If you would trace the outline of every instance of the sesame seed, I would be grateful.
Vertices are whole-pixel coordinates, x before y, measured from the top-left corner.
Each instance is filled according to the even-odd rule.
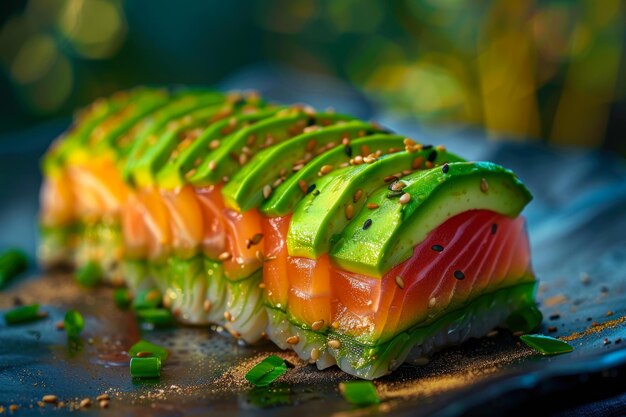
[[[307,143],[306,150],[310,152],[314,150],[317,144],[317,141],[314,139],[312,139]]]
[[[139,351],[141,352],[137,352],[136,356],[140,358],[145,357],[150,357],[154,354],[152,352],[144,351]]]
[[[311,359],[312,361],[316,361],[318,360],[320,356],[320,352],[318,348],[313,348],[310,353]]]
[[[428,169],[434,168],[432,167],[434,166],[433,162],[427,160],[425,163],[425,167]]]
[[[458,280],[462,280],[466,277],[465,276],[463,272],[459,270],[455,270],[453,274],[456,279]]]
[[[208,166],[209,170],[214,171],[216,168],[217,164],[215,160],[211,160],[208,164]]]
[[[359,201],[363,193],[364,192],[360,189],[356,191],[353,197],[353,202],[356,203]]]
[[[354,162],[352,162],[356,165],[359,165],[363,163],[363,157],[361,155],[357,155],[356,157],[355,155]]]
[[[184,176],[188,179],[192,177],[196,174],[197,170],[195,169],[191,169],[191,170],[187,172]]]
[[[320,173],[324,175],[329,173],[333,170],[333,166],[331,165],[323,165],[320,169]]]
[[[262,191],[264,199],[268,199],[272,192],[272,187],[269,185],[265,185]]]
[[[331,325],[332,328],[334,329],[338,329],[339,327],[339,323],[338,321],[334,321]]]
[[[398,197],[406,193],[403,192],[405,191],[399,190],[393,190],[388,193],[387,194],[387,198],[393,198]]]
[[[350,139],[348,134],[346,133],[344,133],[341,138],[341,142],[344,146],[348,146],[350,142]]]
[[[413,140],[409,138],[405,138],[403,141],[404,145],[407,146],[415,146],[417,143]]]
[[[351,158],[353,154],[352,149],[350,146],[346,145],[344,147],[344,151],[346,155],[350,158]]]
[[[408,204],[411,199],[411,197],[409,193],[404,193],[399,199],[400,204]]]
[[[306,194],[308,194],[312,192],[316,188],[316,184],[314,183],[310,185],[309,185],[306,191]]]
[[[435,306],[436,302],[436,298],[434,297],[432,297],[429,301],[428,307],[429,306],[431,308]]]
[[[203,310],[206,314],[207,313],[211,310],[212,304],[210,300],[205,300],[203,304]]]
[[[494,223],[493,225],[492,223],[491,230],[491,234],[494,235],[496,234],[498,226]]]
[[[258,284],[258,288],[262,289],[266,288],[266,287],[265,283],[261,282]]]
[[[229,322],[233,321],[233,319],[232,315],[229,311],[225,311],[224,314],[224,319]]]
[[[80,403],[80,408],[87,408],[91,406],[91,399],[89,398],[84,398]]]
[[[59,398],[55,395],[49,394],[48,395],[44,395],[41,400],[45,403],[57,403],[58,399]]]
[[[437,148],[436,149],[439,151],[446,151],[446,147],[443,145],[439,145],[435,147]]]
[[[9,411],[12,413],[16,412],[19,408],[20,407],[16,404],[13,404],[9,405]]]
[[[304,164],[300,163],[301,164],[297,164],[293,166],[292,170],[293,172],[297,172],[304,167]]]
[[[367,208],[371,210],[379,208],[379,205],[375,203],[368,203],[367,206]]]
[[[442,169],[441,167],[443,173],[446,174],[449,172],[449,166],[446,162],[442,167]]]
[[[435,245],[431,246],[432,251],[441,252],[444,250],[444,247],[440,245]]]
[[[377,159],[376,157],[372,156],[367,156],[363,158],[363,161],[368,164],[370,164],[376,161]]]
[[[361,147],[361,154],[365,156],[370,154],[369,146],[365,144],[364,143]]]
[[[306,181],[302,180],[299,180],[298,183],[298,185],[302,192],[306,194],[307,192],[308,185],[307,185]]]
[[[321,329],[324,325],[325,321],[322,319],[314,322],[313,322],[311,326],[312,330],[317,331]]]
[[[362,227],[364,229],[362,230],[366,230],[372,225],[372,221],[371,219],[367,219],[364,223]]]
[[[341,346],[341,342],[338,340],[329,340],[327,343],[327,345],[331,348],[335,349],[339,349]]]
[[[218,256],[218,260],[222,261],[223,262],[230,260],[232,257],[231,253],[230,253],[226,251],[224,252],[223,252]]]
[[[486,179],[481,177],[480,188],[483,193],[487,193],[488,189],[488,184]]]
[[[405,183],[401,181],[397,181],[395,182],[394,182],[387,188],[394,191],[400,190],[406,187],[406,183]]]
[[[388,183],[393,182],[398,180],[398,177],[391,175],[389,176],[388,176],[383,179],[385,183]]]
[[[219,140],[215,139],[209,143],[209,148],[213,150],[219,147],[221,143]]]
[[[300,340],[298,336],[296,335],[292,335],[294,336],[291,336],[286,339],[286,343],[293,345],[298,344]]]
[[[239,156],[238,160],[240,165],[245,165],[247,163],[248,159],[248,158],[247,154],[243,153],[242,152]]]
[[[402,277],[397,275],[395,279],[396,283],[400,289],[404,289],[404,281]]]
[[[354,212],[354,208],[352,204],[348,204],[345,209],[345,215],[347,219],[347,220],[351,220],[353,216]]]
[[[247,247],[248,249],[253,245],[259,244],[263,237],[263,234],[259,233],[256,233],[252,238],[248,239],[247,243]]]
[[[108,401],[110,400],[101,400],[103,401],[99,401],[99,407],[105,409],[103,408],[108,408],[110,402]]]
[[[315,196],[318,196],[320,193],[321,192],[317,189],[316,189],[311,193]]]
[[[550,326],[546,329],[550,332],[557,332],[557,330],[558,330],[556,326]]]
[[[64,321],[59,321],[55,324],[55,328],[58,330],[63,330],[65,327]]]

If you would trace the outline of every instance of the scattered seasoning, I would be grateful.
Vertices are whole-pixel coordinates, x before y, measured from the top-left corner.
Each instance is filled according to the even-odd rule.
[[[573,347],[564,341],[549,336],[538,334],[528,334],[520,336],[520,340],[528,346],[536,350],[543,355],[553,355],[567,353],[573,351]]]
[[[448,163],[443,163],[445,164],[441,168],[443,173],[446,174],[449,172],[449,167]]]
[[[133,357],[130,361],[130,371],[132,378],[155,378],[160,377],[161,365],[161,359],[158,357],[144,357],[146,358]],[[108,406],[108,400],[101,400],[100,403],[101,408],[103,402],[107,402]]]
[[[429,154],[427,158],[427,161],[431,162],[431,163],[435,161],[437,157],[438,154],[436,150],[432,150]]]
[[[109,394],[105,393],[104,393],[102,394],[101,394],[96,397],[96,401],[109,401],[110,399],[110,398]]]
[[[346,155],[351,159],[353,154],[351,146],[346,145],[345,147],[344,145],[344,151]]]
[[[421,168],[422,164],[423,164],[424,158],[423,156],[419,156],[414,159],[413,160],[411,164],[411,168],[414,170]]]
[[[481,178],[480,184],[480,188],[483,193],[487,193],[488,189],[488,184],[486,179],[485,178]]]
[[[87,263],[79,268],[76,273],[75,276],[76,281],[81,285],[85,287],[92,287],[98,284],[102,277],[103,273],[101,268],[99,264],[93,261],[88,261]]]
[[[164,327],[173,324],[173,315],[169,310],[161,308],[145,308],[147,309],[142,309],[137,312],[138,318],[143,322],[149,323],[157,327]]]
[[[320,356],[320,352],[318,348],[314,348],[311,350],[310,357],[312,361],[316,361],[318,360]]]
[[[397,277],[396,275],[395,281],[397,285],[400,289],[404,289],[405,283],[404,285],[404,281],[402,277],[398,275]]]
[[[345,400],[351,404],[361,407],[381,403],[375,385],[370,381],[350,381],[348,382],[343,382],[339,384],[339,390]]]
[[[411,199],[411,197],[409,193],[404,193],[399,199],[399,203],[404,205],[405,204],[409,203]]]
[[[265,185],[262,190],[262,192],[264,199],[268,199],[270,196],[272,192],[272,187],[269,185]]]
[[[215,170],[217,166],[217,162],[215,160],[211,160],[208,164],[208,169],[211,171],[215,171]]]
[[[79,312],[74,310],[71,310],[66,312],[64,319],[64,327],[69,338],[77,338],[84,328],[84,321],[83,317]]]
[[[31,305],[19,306],[8,311],[4,314],[4,318],[6,323],[10,325],[24,323],[34,321],[46,317],[47,313],[39,311],[39,304],[33,304]]]
[[[367,206],[367,208],[371,210],[379,208],[379,205],[375,203],[368,203]]]
[[[222,262],[224,262],[230,260],[232,257],[231,253],[226,251],[224,252],[223,252],[218,256],[218,260]]]
[[[252,384],[258,386],[267,386],[287,372],[287,365],[283,359],[275,355],[271,355],[253,367],[246,373],[245,378],[248,381]]]
[[[55,323],[55,328],[58,330],[63,330],[65,329],[65,325],[63,321],[59,321]]]
[[[359,190],[356,191],[353,197],[353,202],[356,203],[359,201],[362,196],[363,192],[360,188]]]
[[[367,230],[372,224],[372,220],[368,218],[364,223],[362,227],[364,229],[362,230]]]
[[[497,231],[498,225],[494,223],[493,225],[492,223],[491,230],[491,234],[494,235],[495,235]]]
[[[298,344],[300,340],[299,336],[295,335],[294,335],[292,336],[291,336],[286,339],[286,343],[293,345]]]
[[[233,317],[231,313],[229,311],[225,311],[227,312],[224,312],[224,317],[227,322],[231,322],[233,321]]]
[[[345,209],[345,216],[347,220],[351,220],[353,216],[354,212],[354,207],[352,204],[348,204]]]
[[[444,250],[444,247],[440,245],[435,245],[431,246],[432,251],[441,252]]]
[[[79,407],[82,408],[89,408],[91,405],[91,399],[89,398],[83,398],[85,399],[81,400]]]
[[[248,250],[251,246],[256,245],[262,241],[263,235],[262,233],[256,233],[252,238],[248,239],[246,245]]]
[[[455,270],[453,276],[458,280],[463,280],[465,277],[464,273],[460,270]]]
[[[339,340],[335,340],[333,339],[334,340],[329,340],[327,343],[327,345],[331,348],[335,349],[339,349],[341,347],[341,343]]]
[[[312,192],[316,188],[316,184],[314,183],[310,185],[309,185],[307,189],[306,190],[306,194],[308,194]]]
[[[313,322],[311,326],[312,330],[317,331],[319,331],[324,325],[325,321],[323,319]]]
[[[551,320],[556,320],[560,319],[560,314],[556,313],[549,316],[550,321]]]
[[[142,339],[133,345],[128,351],[129,356],[134,357],[139,357],[144,356],[142,354],[149,353],[150,356],[154,356],[159,358],[163,361],[166,360],[169,355],[169,353],[167,349]]]
[[[16,412],[19,408],[20,407],[16,404],[13,404],[9,405],[9,411],[12,413]]]
[[[556,326],[550,326],[546,329],[550,332],[553,333],[553,332],[557,332],[557,330],[558,330]]]
[[[18,249],[9,249],[0,254],[0,289],[2,287],[15,277],[26,270],[28,266],[28,260],[26,254],[22,251]]]
[[[58,402],[58,398],[57,396],[52,394],[47,394],[49,395],[44,395],[42,398],[43,403],[54,404]]]
[[[403,182],[398,180],[398,181],[393,182],[388,188],[389,190],[396,191],[401,190],[406,187],[406,183]]]
[[[391,176],[388,176],[383,179],[385,183],[388,183],[393,182],[398,180],[398,177],[393,175],[389,175]]]
[[[333,166],[328,164],[327,165],[323,165],[320,169],[320,173],[323,175],[330,173],[333,169]]]

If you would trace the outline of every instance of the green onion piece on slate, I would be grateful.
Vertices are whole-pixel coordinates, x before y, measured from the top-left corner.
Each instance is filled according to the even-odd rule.
[[[287,367],[283,359],[275,355],[271,355],[250,369],[245,376],[246,380],[247,380],[254,385],[259,386],[267,386],[282,375],[287,372]]]
[[[529,334],[520,336],[520,340],[530,347],[545,355],[553,355],[567,353],[573,351],[573,347],[564,341],[549,336],[538,334]]]
[[[160,376],[161,366],[161,359],[157,357],[146,357],[142,358],[134,357],[130,359],[130,370],[132,378],[154,378]]]
[[[155,289],[144,291],[137,293],[132,303],[132,309],[137,310],[155,308],[161,305],[162,298],[161,294],[157,289]]]
[[[145,308],[137,311],[137,315],[141,321],[153,324],[155,326],[167,326],[173,324],[173,317],[170,311],[162,308]]]
[[[151,352],[152,356],[157,357],[162,361],[166,360],[169,354],[168,350],[162,347],[152,343],[144,340],[141,340],[132,346],[128,352],[131,357],[136,357],[138,353],[143,352]]]
[[[64,327],[66,332],[69,337],[74,338],[80,334],[84,327],[84,320],[82,316],[79,312],[73,310],[69,310],[65,315],[64,320]]]
[[[75,276],[77,282],[81,285],[85,287],[93,287],[98,284],[102,277],[102,270],[99,264],[93,261],[89,261],[78,269]]]
[[[16,276],[27,269],[28,265],[28,259],[25,253],[18,249],[9,249],[0,254],[0,288],[1,288]]]
[[[132,295],[127,289],[123,288],[117,288],[114,293],[114,300],[116,305],[121,309],[126,309],[131,304],[132,300]]]
[[[46,315],[39,311],[39,304],[31,304],[33,305],[20,306],[8,311],[4,314],[4,318],[7,324],[16,324],[28,322],[36,320],[45,317]]]
[[[351,381],[347,382],[339,383],[339,390],[343,397],[351,404],[359,406],[364,406],[381,403],[375,385],[370,381]]]

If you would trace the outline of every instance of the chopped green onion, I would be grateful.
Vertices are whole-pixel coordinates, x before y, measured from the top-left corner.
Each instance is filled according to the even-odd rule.
[[[156,288],[151,290],[144,291],[137,293],[132,303],[132,308],[135,310],[148,309],[155,308],[161,305],[162,297],[160,292]]]
[[[65,315],[64,320],[64,327],[67,334],[70,338],[76,338],[80,334],[84,327],[84,320],[82,316],[79,312],[73,310],[69,310]]]
[[[87,263],[78,269],[75,275],[76,281],[81,285],[85,287],[93,287],[99,283],[103,275],[102,270],[99,264],[94,261],[88,261]]]
[[[141,340],[132,346],[128,352],[131,357],[136,357],[138,353],[143,352],[151,352],[152,356],[157,357],[162,361],[166,360],[169,354],[168,350],[162,347],[152,343],[144,340]]]
[[[543,355],[553,355],[567,353],[573,351],[573,347],[567,343],[559,339],[544,335],[538,334],[528,334],[520,336],[520,340],[528,346],[536,350]]]
[[[158,357],[146,357],[142,358],[134,357],[130,359],[130,373],[133,378],[154,378],[160,376],[161,366],[161,359]]]
[[[339,389],[343,397],[350,403],[357,406],[364,406],[381,403],[375,385],[370,381],[351,381],[347,382],[339,383]]]
[[[271,355],[250,369],[245,376],[246,380],[247,380],[254,385],[259,386],[266,386],[268,385],[281,376],[287,371],[287,367],[283,359],[275,355]]]
[[[115,303],[120,309],[124,309],[128,308],[131,303],[133,298],[131,293],[127,289],[123,288],[117,288],[114,293],[114,299]]]
[[[4,318],[7,324],[16,324],[28,322],[40,319],[46,316],[46,314],[39,311],[39,304],[31,304],[33,305],[20,306],[8,311],[4,314]]]
[[[167,326],[173,324],[173,317],[170,311],[162,308],[145,308],[137,311],[137,315],[141,321],[153,324],[155,326]]]
[[[27,269],[28,265],[28,259],[25,253],[18,249],[9,249],[0,254],[0,288],[1,288],[16,276]]]

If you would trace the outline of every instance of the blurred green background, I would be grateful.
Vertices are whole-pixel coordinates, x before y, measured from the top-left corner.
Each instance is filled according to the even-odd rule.
[[[447,0],[324,0],[232,1],[2,0],[0,7],[0,132],[19,129],[47,119],[65,117],[95,98],[140,84],[217,84],[236,71],[261,63],[276,63],[305,72],[328,75],[347,82],[376,102],[383,111],[413,117],[425,124],[468,125],[486,128],[490,136],[613,149],[626,154],[625,14],[626,6],[622,0],[531,1]]]

